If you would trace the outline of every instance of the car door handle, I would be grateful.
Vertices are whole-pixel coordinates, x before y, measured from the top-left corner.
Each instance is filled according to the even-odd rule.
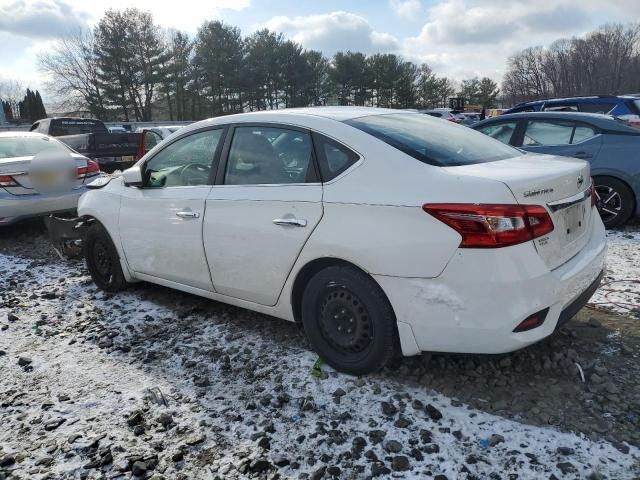
[[[582,152],[576,152],[573,156],[576,158],[583,159],[592,158],[592,155],[586,152],[580,151]]]
[[[308,222],[304,219],[288,218],[277,218],[272,220],[272,222],[277,225],[286,226],[291,226],[306,227],[307,223]]]
[[[190,219],[199,218],[200,214],[196,212],[188,211],[178,211],[180,212],[176,212],[176,216],[180,217],[181,218],[185,218]]]

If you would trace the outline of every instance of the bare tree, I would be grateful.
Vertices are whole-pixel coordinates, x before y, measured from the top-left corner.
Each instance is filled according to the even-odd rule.
[[[82,30],[60,39],[57,45],[48,53],[43,54],[38,57],[39,70],[48,75],[50,87],[57,96],[64,98],[83,105],[94,115],[100,118],[107,118],[104,100],[104,93],[99,81],[98,70],[95,52],[95,38],[91,30]]]

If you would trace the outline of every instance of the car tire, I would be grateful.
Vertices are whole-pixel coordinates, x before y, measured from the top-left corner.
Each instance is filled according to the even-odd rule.
[[[623,182],[615,178],[607,176],[602,176],[594,178],[596,193],[596,205],[606,228],[615,228],[620,226],[627,222],[633,214],[635,206],[635,201],[633,193],[629,187]]]
[[[307,284],[303,294],[301,312],[304,329],[311,346],[325,362],[337,370],[354,375],[362,375],[380,370],[394,358],[399,350],[399,345],[396,319],[392,308],[383,291],[369,275],[353,267],[339,265],[325,268],[314,275]]]
[[[112,293],[120,291],[126,288],[128,284],[125,278],[122,270],[118,253],[109,235],[102,225],[95,223],[89,227],[86,235],[84,249],[86,263],[94,283],[102,290]]]

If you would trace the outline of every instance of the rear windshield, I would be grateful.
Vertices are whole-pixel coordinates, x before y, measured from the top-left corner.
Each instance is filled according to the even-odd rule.
[[[346,123],[375,137],[422,162],[438,166],[452,166],[467,165],[495,161],[523,155],[520,151],[473,130],[422,114],[398,113],[362,117],[346,121]]]
[[[80,134],[87,133],[107,133],[108,131],[104,124],[97,121],[77,119],[77,120],[69,119],[71,120],[58,119],[60,120],[52,120],[50,127],[49,134],[53,136],[59,136]]]
[[[0,159],[8,158],[33,156],[43,150],[52,148],[68,152],[73,151],[62,143],[48,137],[42,136],[16,136],[14,137],[0,137]]]

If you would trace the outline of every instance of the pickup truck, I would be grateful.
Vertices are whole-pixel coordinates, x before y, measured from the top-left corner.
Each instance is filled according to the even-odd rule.
[[[141,133],[128,133],[110,132],[102,121],[91,119],[64,117],[57,117],[39,120],[31,126],[30,131],[37,132],[56,137],[77,152],[97,161],[102,171],[111,172],[117,169],[124,169],[130,167],[135,161],[135,157],[138,151]]]

